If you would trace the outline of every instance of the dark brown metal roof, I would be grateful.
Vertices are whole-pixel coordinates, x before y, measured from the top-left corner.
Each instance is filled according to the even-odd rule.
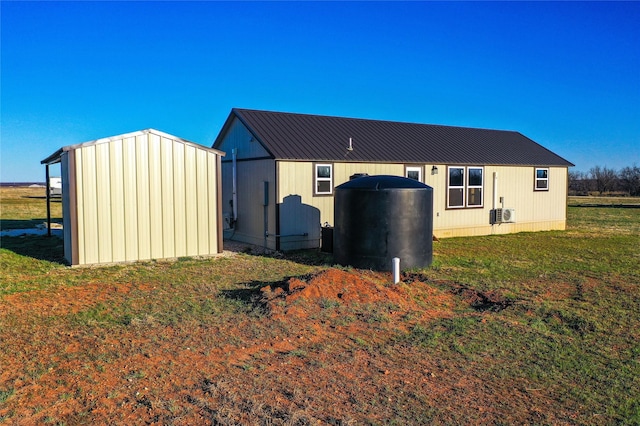
[[[212,147],[218,148],[234,118],[238,118],[275,159],[292,160],[390,163],[415,163],[495,165],[573,166],[574,165],[518,132],[508,131],[386,121],[253,110],[234,108]],[[352,150],[348,150],[350,137],[352,141]]]

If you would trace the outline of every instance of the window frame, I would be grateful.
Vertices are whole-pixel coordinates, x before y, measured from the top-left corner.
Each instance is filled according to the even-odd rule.
[[[334,191],[334,184],[333,186],[334,178],[334,170],[333,163],[328,163],[325,162],[321,163],[313,163],[313,196],[332,196]],[[329,192],[322,192],[318,190],[318,186],[319,182],[329,182]],[[329,167],[329,177],[320,177],[318,174],[319,167]]]
[[[466,172],[466,190],[465,194],[467,198],[466,198],[465,202],[467,208],[484,208],[484,167],[478,166],[468,166]],[[481,181],[479,185],[471,185],[470,170],[480,170],[481,174]],[[480,204],[469,204],[469,200],[473,197],[470,197],[470,190],[475,190],[480,189]]]
[[[534,191],[549,191],[549,168],[547,167],[535,167],[534,170]],[[538,177],[538,171],[543,171],[547,172],[545,173],[546,177]],[[538,186],[538,182],[546,182],[545,187],[540,187]]]
[[[463,166],[447,166],[447,192],[446,190],[447,198],[446,209],[461,209],[465,208],[465,188],[466,168]],[[453,169],[462,170],[462,185],[451,186],[451,172]],[[462,205],[451,205],[451,189],[461,189],[462,193]]]
[[[469,209],[484,208],[484,194],[485,172],[485,166],[457,166],[447,166],[446,187],[446,209]],[[461,170],[462,184],[460,185],[451,185],[451,170]],[[462,200],[461,204],[452,205],[451,202],[452,201],[451,190],[457,190],[461,191]],[[480,174],[481,180],[480,184],[471,184],[470,173],[473,170],[480,170]],[[470,204],[470,199],[473,198],[469,196],[471,190],[479,190],[480,192],[478,204]]]
[[[409,179],[408,173],[412,171],[417,171],[419,176],[418,177],[417,181],[423,183],[424,181],[424,177],[423,179],[424,173],[424,167],[422,166],[411,166],[405,165],[405,170],[404,177]]]

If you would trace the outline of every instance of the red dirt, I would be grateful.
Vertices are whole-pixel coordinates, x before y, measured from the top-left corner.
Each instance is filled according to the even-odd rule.
[[[9,393],[0,403],[0,418],[21,425],[63,422],[69,424],[254,424],[260,421],[273,424],[317,424],[382,423],[391,418],[407,419],[424,412],[427,417],[430,403],[450,408],[452,416],[439,419],[444,422],[472,418],[479,424],[498,418],[505,422],[523,418],[544,423],[552,419],[541,417],[537,408],[549,401],[516,389],[487,389],[477,378],[465,376],[464,369],[424,357],[423,353],[400,345],[385,355],[369,348],[381,345],[401,330],[440,317],[450,316],[457,299],[452,293],[413,279],[412,284],[389,285],[390,274],[330,269],[305,279],[295,278],[261,289],[261,298],[268,311],[264,317],[214,325],[184,322],[164,326],[151,315],[133,319],[129,325],[118,327],[75,325],[67,317],[101,303],[116,306],[125,302],[135,305],[155,296],[156,288],[147,285],[94,283],[56,291],[36,291],[4,297],[0,301],[0,343],[6,352],[0,354],[0,392]],[[521,413],[511,413],[511,408],[500,403],[504,391],[520,401]]]

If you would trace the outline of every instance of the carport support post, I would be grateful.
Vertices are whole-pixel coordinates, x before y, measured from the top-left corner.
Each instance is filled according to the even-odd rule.
[[[49,182],[50,178],[50,171],[49,169],[50,165],[46,163],[46,180],[45,184],[46,190],[46,194],[47,216],[47,236],[51,237],[51,221],[50,200],[50,186]]]

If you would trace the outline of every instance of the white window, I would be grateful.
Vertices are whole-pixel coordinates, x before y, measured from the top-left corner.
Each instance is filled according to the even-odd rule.
[[[406,166],[405,169],[405,177],[408,178],[416,180],[420,182],[423,182],[422,177],[423,169],[422,167],[414,166]]]
[[[314,195],[331,195],[333,192],[333,171],[332,164],[323,163],[325,164],[318,163],[314,165],[315,172],[314,176]]]
[[[535,188],[534,186],[535,191],[548,191],[549,188],[548,183],[548,168],[535,168]]]
[[[465,205],[464,200],[465,176],[465,167],[448,167],[448,197],[447,208],[464,208]]]
[[[483,196],[484,170],[482,167],[448,166],[447,197],[447,208],[474,208],[483,207]]]
[[[483,168],[479,167],[467,167],[467,174],[468,177],[467,182],[467,207],[483,207],[483,198],[482,194],[483,190]]]

